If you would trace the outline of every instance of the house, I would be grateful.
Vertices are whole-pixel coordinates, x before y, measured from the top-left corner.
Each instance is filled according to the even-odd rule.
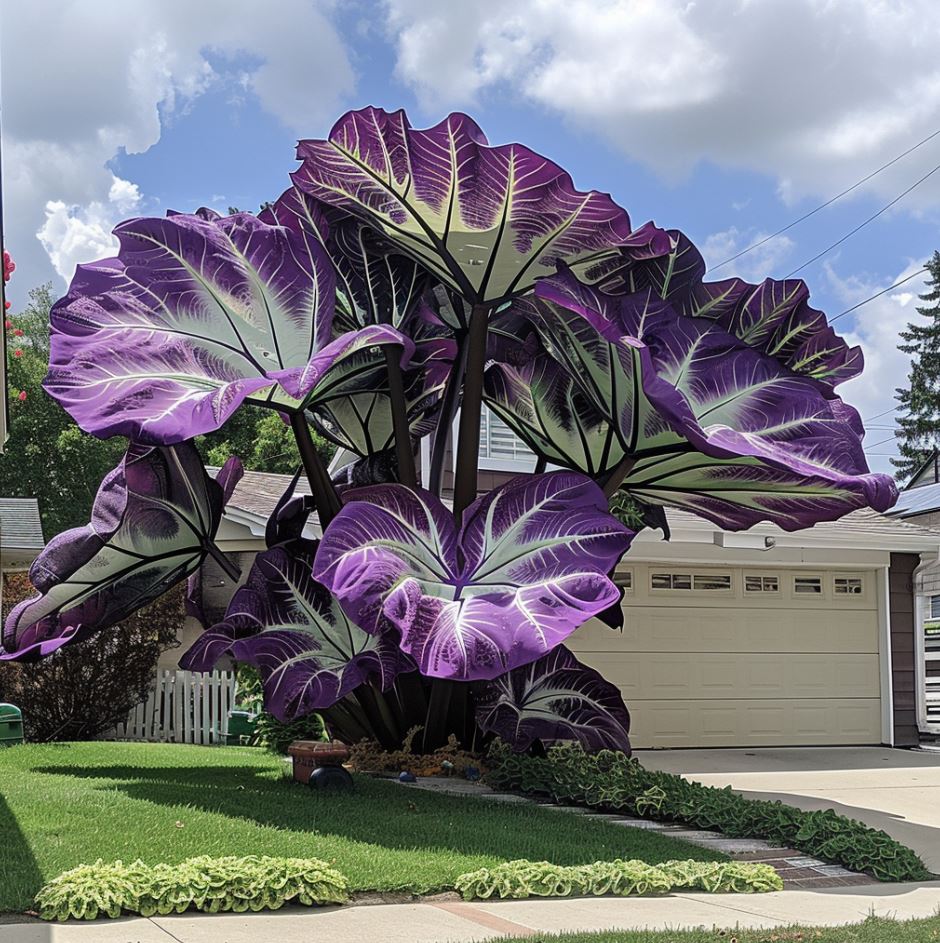
[[[11,572],[28,570],[30,564],[44,546],[44,540],[38,505],[36,498],[0,498],[0,571]]]
[[[926,735],[940,736],[940,565],[923,567],[917,574],[916,594],[918,605],[915,622],[915,683],[917,719],[920,730]],[[914,474],[901,492],[897,503],[889,513],[898,520],[940,531],[940,452],[935,450]]]
[[[769,524],[732,534],[684,512],[668,512],[671,540],[652,530],[641,533],[614,576],[624,590],[625,623],[621,633],[594,621],[575,632],[568,643],[581,660],[596,667],[620,688],[633,716],[633,742],[639,747],[796,746],[850,744],[916,745],[920,737],[916,704],[915,583],[940,555],[940,531],[861,509],[840,520],[791,534]],[[284,476],[247,472],[233,493],[219,536],[219,544],[246,569],[252,553],[263,546],[264,524],[289,480]],[[533,470],[534,457],[494,416],[487,416],[481,435],[481,488],[491,488],[511,474]],[[220,616],[231,589],[224,574],[210,563],[204,584],[209,610]],[[199,627],[189,624],[185,643],[195,638]],[[421,459],[427,474],[427,449]]]
[[[9,577],[22,572],[25,585],[25,574],[33,560],[43,548],[44,540],[37,499],[31,498],[0,498],[0,611],[5,613],[6,609],[3,605],[4,589]]]

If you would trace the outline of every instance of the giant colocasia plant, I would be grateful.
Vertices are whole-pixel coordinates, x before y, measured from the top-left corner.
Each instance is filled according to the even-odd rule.
[[[209,479],[189,440],[218,428],[245,402],[278,411],[294,430],[312,496],[284,493],[267,528],[267,549],[257,555],[220,624],[211,626],[183,660],[198,671],[231,657],[260,669],[268,708],[285,721],[319,710],[338,736],[397,745],[411,726],[421,725],[429,749],[454,732],[466,743],[496,733],[522,750],[571,738],[588,748],[628,748],[629,715],[617,689],[577,660],[563,643],[592,616],[617,626],[620,596],[611,576],[639,526],[665,522],[663,506],[684,508],[731,530],[769,520],[790,531],[867,506],[885,511],[896,498],[891,479],[867,471],[859,416],[833,390],[861,370],[861,354],[835,335],[799,280],[707,281],[703,258],[684,235],[648,223],[637,228],[607,193],[577,190],[565,170],[520,144],[491,146],[471,118],[457,113],[425,131],[412,128],[404,113],[368,108],[344,115],[326,139],[301,141],[291,187],[260,213],[222,216],[210,211],[129,220],[116,227],[117,256],[79,267],[68,293],[53,309],[51,362],[45,389],[91,434],[129,437],[128,455],[103,484],[89,526],[54,539],[31,570],[39,595],[14,609],[4,629],[2,658],[36,659],[105,629],[186,576],[197,590],[198,568],[207,557],[234,569],[213,541],[237,469]],[[485,403],[539,456],[536,469],[480,496],[477,490],[480,418]],[[311,443],[310,424],[354,458],[344,474],[331,477]],[[442,492],[445,454],[457,414],[454,491]],[[413,456],[428,435],[429,474],[419,483]]]

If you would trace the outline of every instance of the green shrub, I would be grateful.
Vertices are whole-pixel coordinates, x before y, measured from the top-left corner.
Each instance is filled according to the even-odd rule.
[[[779,875],[768,865],[759,863],[674,861],[653,865],[634,859],[565,867],[545,862],[513,861],[461,875],[454,884],[465,899],[498,897],[502,898],[551,897],[602,895],[628,896],[665,894],[678,889],[698,889],[710,892],[765,892],[784,888]]]
[[[281,858],[256,856],[214,858],[202,855],[175,865],[163,864],[149,866],[138,860],[127,865],[119,861],[108,863],[98,860],[94,865],[82,865],[63,873],[44,886],[36,896],[36,903],[42,919],[63,921],[72,918],[92,920],[101,915],[116,917],[125,911],[148,916],[180,913],[190,908],[210,912],[277,909],[291,900],[307,905],[344,903],[348,898],[346,877],[318,859]]]
[[[318,713],[308,714],[293,721],[282,721],[263,709],[263,690],[259,672],[252,666],[240,662],[236,667],[239,705],[257,714],[257,718],[251,744],[263,747],[274,754],[285,755],[290,744],[297,740],[323,741],[329,739],[323,719]]]
[[[918,856],[911,850],[892,839],[889,835],[829,810],[807,812],[776,802],[746,799],[730,789],[705,786],[668,773],[645,770],[637,761],[613,750],[587,754],[578,745],[561,745],[551,748],[546,756],[538,757],[514,753],[498,740],[490,747],[488,782],[494,787],[550,796],[552,800],[659,820],[683,822],[698,828],[717,830],[731,837],[756,837],[834,861],[856,872],[866,872],[883,881],[921,881],[932,877]]]

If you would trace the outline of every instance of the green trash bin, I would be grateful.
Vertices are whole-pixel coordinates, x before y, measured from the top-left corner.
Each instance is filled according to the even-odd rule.
[[[258,716],[253,712],[243,708],[236,708],[228,711],[228,732],[226,740],[227,745],[237,745],[250,743],[255,731]]]
[[[24,742],[24,731],[21,710],[13,704],[5,703],[0,703],[0,747],[10,746]]]

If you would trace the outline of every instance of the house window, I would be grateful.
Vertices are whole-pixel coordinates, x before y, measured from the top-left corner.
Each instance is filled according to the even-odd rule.
[[[668,573],[660,572],[651,574],[651,590],[668,590],[725,591],[730,591],[732,584],[730,574],[706,574]]]
[[[625,570],[614,574],[614,583],[626,592],[631,592],[633,588],[633,574],[631,570]]]
[[[731,589],[731,574],[717,574],[715,575],[694,575],[693,580],[693,586],[695,590],[706,591],[727,591]]]
[[[834,591],[836,595],[861,595],[863,592],[863,583],[862,578],[848,578],[838,577],[834,579]]]
[[[934,595],[930,597],[930,619],[935,619],[940,620],[940,595]]]
[[[799,594],[822,595],[822,580],[818,577],[794,577],[794,593]]]
[[[745,575],[745,593],[775,593],[779,592],[779,578],[775,576]]]
[[[481,414],[480,435],[480,458],[496,461],[519,462],[535,462],[535,455],[505,422],[488,409],[484,409]]]

